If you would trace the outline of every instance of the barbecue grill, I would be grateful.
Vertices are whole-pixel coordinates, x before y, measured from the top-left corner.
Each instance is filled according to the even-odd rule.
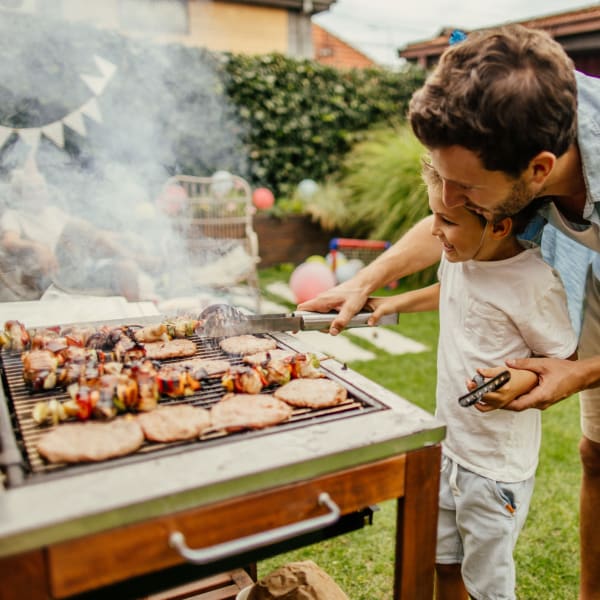
[[[32,394],[23,385],[20,356],[5,352],[1,357],[3,388],[0,405],[1,464],[4,475],[4,490],[0,492],[0,565],[4,598],[62,598],[129,585],[129,594],[139,593],[146,581],[159,574],[190,577],[186,562],[195,564],[193,573],[205,575],[233,567],[360,526],[371,505],[391,498],[398,498],[398,524],[394,598],[431,598],[432,589],[440,447],[445,428],[432,416],[333,359],[319,354],[324,375],[341,383],[348,390],[348,401],[328,409],[295,409],[289,421],[263,430],[228,433],[213,431],[194,441],[170,444],[145,444],[136,454],[87,465],[47,465],[34,449],[43,431],[30,415],[36,400],[65,397],[63,390]],[[208,408],[224,394],[220,383],[216,380],[185,399],[167,399],[161,403],[185,402]],[[199,358],[221,358],[225,356],[214,339],[194,337]],[[278,347],[302,352],[311,350],[289,334],[261,334],[275,338]]]

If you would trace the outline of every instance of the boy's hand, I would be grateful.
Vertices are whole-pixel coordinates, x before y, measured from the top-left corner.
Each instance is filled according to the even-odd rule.
[[[488,412],[506,406],[516,398],[526,393],[537,385],[538,379],[535,373],[526,370],[509,368],[511,377],[509,381],[496,391],[484,395],[481,402],[474,405],[480,412]],[[498,367],[478,369],[478,373],[483,376],[486,380],[497,375],[507,368],[503,366]],[[467,389],[470,391],[478,387],[472,379],[467,382]]]
[[[365,309],[373,311],[373,313],[368,320],[368,326],[376,326],[379,320],[385,315],[398,312],[396,307],[397,303],[393,297],[369,297],[369,299],[365,306]]]

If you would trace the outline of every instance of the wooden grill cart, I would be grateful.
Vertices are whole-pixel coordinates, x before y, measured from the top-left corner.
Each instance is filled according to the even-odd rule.
[[[330,358],[321,362],[325,374],[348,388],[349,404],[331,412],[300,411],[287,423],[257,432],[243,432],[144,452],[99,464],[51,469],[35,462],[27,419],[19,411],[28,398],[20,398],[7,361],[3,360],[4,393],[0,396],[0,427],[4,489],[0,489],[0,599],[115,598],[169,597],[168,588],[251,564],[266,557],[361,527],[372,504],[397,499],[397,525],[393,599],[400,600],[432,599],[440,457],[444,426],[428,413]],[[286,334],[272,334],[280,347],[306,351],[295,337]]]

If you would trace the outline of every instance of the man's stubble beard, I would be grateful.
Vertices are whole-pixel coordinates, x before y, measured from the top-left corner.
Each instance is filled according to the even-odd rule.
[[[495,217],[504,216],[512,216],[518,213],[532,202],[536,196],[529,188],[521,176],[513,185],[508,195],[498,205],[493,212]]]

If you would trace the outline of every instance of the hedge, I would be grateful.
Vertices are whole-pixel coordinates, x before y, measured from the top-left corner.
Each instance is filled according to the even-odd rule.
[[[225,67],[227,73],[226,86],[228,95],[236,107],[241,120],[246,126],[246,142],[250,148],[251,168],[251,180],[265,183],[281,193],[288,194],[305,177],[320,181],[340,168],[344,156],[354,144],[364,138],[364,131],[379,123],[393,124],[403,120],[411,94],[423,81],[423,71],[412,69],[399,73],[383,69],[339,70],[308,60],[297,60],[277,53],[263,56],[230,55]]]

